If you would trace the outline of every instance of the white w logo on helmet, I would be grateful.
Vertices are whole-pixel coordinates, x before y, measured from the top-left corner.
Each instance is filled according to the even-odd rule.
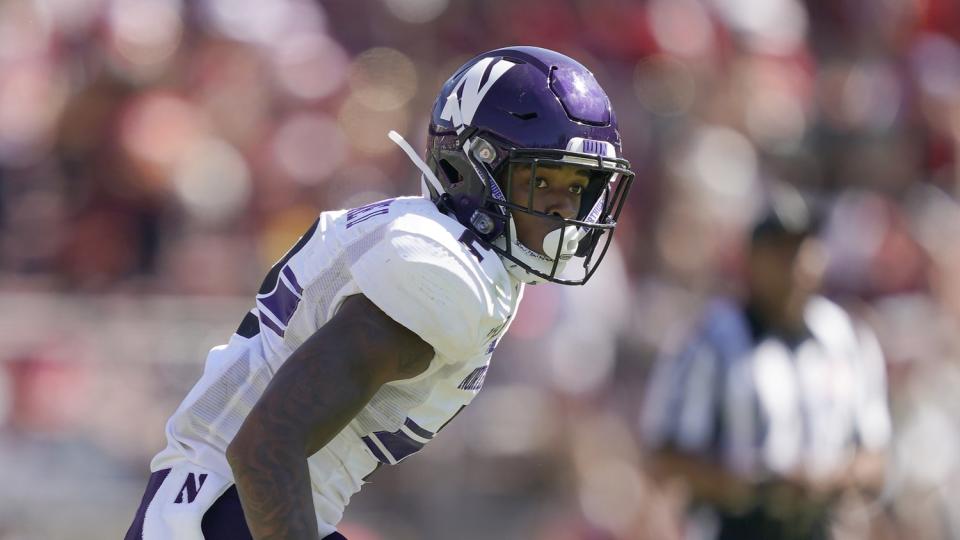
[[[504,59],[484,58],[472,66],[463,76],[448,96],[441,114],[441,118],[451,122],[459,134],[465,126],[471,124],[478,107],[486,94],[497,80],[511,68],[515,66],[514,62]],[[494,62],[488,77],[481,87],[483,76],[491,62]],[[457,98],[462,87],[462,97]]]

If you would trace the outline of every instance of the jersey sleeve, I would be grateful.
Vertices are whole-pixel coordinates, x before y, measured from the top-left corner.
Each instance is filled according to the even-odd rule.
[[[438,357],[451,363],[483,354],[484,339],[490,327],[496,327],[488,289],[489,285],[478,265],[443,226],[425,218],[408,215],[403,224],[395,224],[387,228],[382,239],[351,265],[352,277],[362,293],[389,316],[418,335],[433,348]]]

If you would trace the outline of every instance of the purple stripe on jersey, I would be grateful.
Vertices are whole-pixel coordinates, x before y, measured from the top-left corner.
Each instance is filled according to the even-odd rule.
[[[411,418],[407,418],[403,424],[411,431],[418,436],[425,439],[431,439],[434,435],[434,433],[421,427],[415,422]]]
[[[257,310],[255,309],[246,314],[235,333],[245,338],[251,338],[259,333],[260,329],[258,321]]]
[[[467,375],[464,379],[458,386],[459,389],[466,390],[478,390],[482,388],[487,371],[487,366],[482,366],[477,368]]]
[[[289,266],[285,266],[282,271],[283,277],[284,275],[293,287],[294,292],[298,295],[302,295],[303,287],[299,283],[293,271]]]
[[[350,221],[369,212],[388,207],[396,199],[386,199],[351,209],[347,211],[347,219]]]
[[[125,536],[125,540],[141,540],[143,535],[143,525],[145,517],[145,513],[149,505],[159,488],[170,472],[170,468],[154,472],[150,476],[146,488],[139,507],[132,523]]]
[[[386,449],[397,462],[420,450],[424,447],[424,443],[415,440],[401,430],[392,433],[384,432],[376,432],[375,434]]]
[[[278,335],[282,337],[284,336],[284,330],[279,326],[268,316],[260,312],[259,318],[260,322],[268,327],[272,330]]]
[[[377,215],[385,214],[389,211],[389,207],[395,199],[389,199],[377,202],[349,210],[348,209],[346,228],[348,229],[357,224]]]
[[[382,453],[377,445],[372,441],[370,436],[362,436],[362,441],[366,444],[368,448],[374,455],[379,462],[386,464],[390,463],[386,456]]]
[[[280,269],[307,244],[316,230],[320,219],[316,219],[306,233],[300,238],[294,247],[289,250],[280,261],[273,266],[263,281],[259,290],[259,294],[267,294],[274,289],[279,277]]]
[[[263,297],[258,297],[259,302],[263,307],[271,312],[282,325],[286,326],[292,317],[300,301],[300,296],[288,287],[288,286],[283,280],[279,280],[276,289],[270,295]]]
[[[352,221],[349,221],[345,228],[349,228],[372,218],[376,216],[382,215],[388,213],[389,209],[383,208],[385,209],[379,209],[372,212],[364,215]]]

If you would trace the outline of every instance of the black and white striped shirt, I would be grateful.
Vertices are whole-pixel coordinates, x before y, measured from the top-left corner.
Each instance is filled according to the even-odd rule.
[[[804,316],[809,332],[803,339],[790,343],[772,334],[755,336],[743,308],[729,300],[715,300],[708,306],[693,336],[686,342],[679,355],[663,355],[656,364],[647,388],[642,417],[642,434],[650,448],[671,447],[683,453],[701,456],[747,479],[758,479],[802,470],[811,476],[827,476],[844,468],[859,448],[882,451],[890,438],[890,422],[886,396],[886,376],[881,352],[872,332],[854,323],[840,307],[822,297],[813,297],[806,306]]]

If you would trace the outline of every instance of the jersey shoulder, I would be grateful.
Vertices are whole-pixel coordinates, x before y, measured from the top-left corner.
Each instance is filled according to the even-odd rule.
[[[431,201],[417,196],[383,201],[362,211],[344,214],[343,239],[367,245],[350,270],[360,291],[389,315],[417,333],[440,353],[459,359],[485,353],[486,336],[511,316],[519,292],[497,256],[469,234],[462,225],[439,211]],[[371,212],[379,215],[365,218]]]
[[[454,219],[440,212],[433,202],[422,197],[399,197],[340,212],[337,216],[342,244],[348,245],[361,239],[368,245],[372,242],[383,241],[401,249],[399,255],[425,261],[433,255],[437,264],[452,264],[475,269],[493,282],[509,280],[509,274],[497,255],[470,231]]]

